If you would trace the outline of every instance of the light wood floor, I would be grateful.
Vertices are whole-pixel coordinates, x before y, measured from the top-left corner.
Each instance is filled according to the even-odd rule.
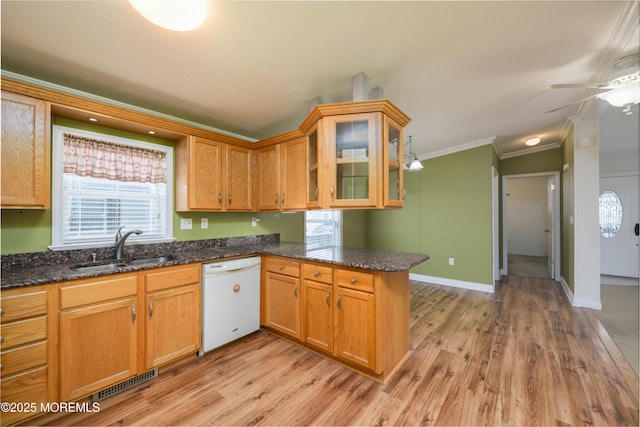
[[[638,379],[589,310],[571,308],[557,283],[550,280],[507,276],[493,295],[416,282],[411,282],[411,322],[412,354],[386,385],[378,384],[264,331],[259,332],[162,375],[152,381],[102,402],[100,413],[66,415],[50,422],[59,425],[453,425],[639,425]]]

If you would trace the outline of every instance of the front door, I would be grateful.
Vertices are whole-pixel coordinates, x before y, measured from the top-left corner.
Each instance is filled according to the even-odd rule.
[[[639,278],[638,254],[639,234],[638,225],[638,176],[624,176],[622,177],[606,177],[600,179],[600,206],[601,274]]]

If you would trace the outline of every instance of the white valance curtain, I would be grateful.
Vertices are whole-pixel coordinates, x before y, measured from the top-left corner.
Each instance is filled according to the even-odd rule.
[[[165,163],[166,153],[159,151],[117,144],[64,133],[64,173],[71,173],[81,176],[87,176],[125,182],[167,183],[166,161]]]

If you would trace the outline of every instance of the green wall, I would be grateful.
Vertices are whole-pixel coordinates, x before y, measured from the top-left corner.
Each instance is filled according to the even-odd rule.
[[[562,172],[561,177],[562,199],[562,205],[561,222],[562,226],[561,243],[561,275],[573,293],[575,293],[574,274],[574,255],[575,251],[574,240],[574,228],[571,219],[574,215],[574,193],[573,195],[574,181],[573,173],[574,167],[574,131],[572,127],[562,145],[562,164],[568,165],[568,170]]]
[[[407,194],[403,209],[396,211],[369,211],[368,234],[368,245],[373,248],[425,253],[431,256],[429,260],[412,269],[413,273],[484,284],[492,284],[492,242],[491,225],[492,213],[491,198],[492,186],[491,167],[495,160],[495,154],[491,144],[432,159],[422,161],[424,169],[418,172],[408,172],[404,175]],[[449,266],[448,258],[454,258],[455,264]]]
[[[556,148],[535,153],[504,159],[500,161],[500,169],[501,175],[506,175],[525,174],[543,172],[553,172],[562,170],[562,155],[561,148]]]

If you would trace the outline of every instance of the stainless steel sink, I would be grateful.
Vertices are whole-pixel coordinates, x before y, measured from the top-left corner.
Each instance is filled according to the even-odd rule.
[[[141,265],[150,264],[161,263],[171,261],[175,259],[174,257],[170,256],[163,256],[161,257],[148,258],[142,259],[132,260],[127,263],[127,265]]]
[[[128,266],[127,264],[120,262],[112,263],[100,265],[96,265],[82,266],[73,267],[72,270],[79,272],[99,272],[110,271],[119,268]]]

